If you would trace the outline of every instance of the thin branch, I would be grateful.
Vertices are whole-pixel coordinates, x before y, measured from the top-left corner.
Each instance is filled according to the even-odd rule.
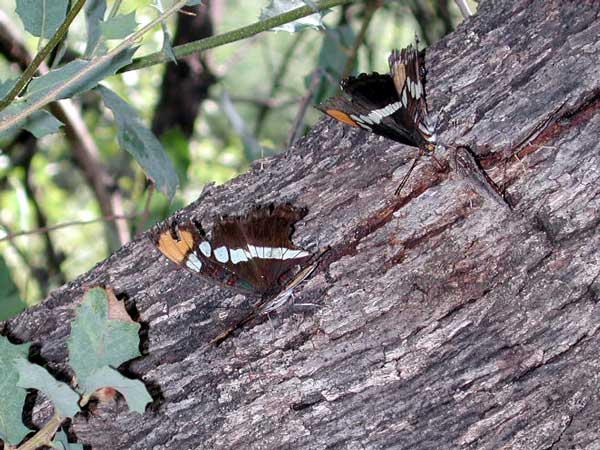
[[[274,77],[270,91],[267,97],[268,100],[272,100],[276,95],[281,86],[283,79],[284,79],[295,51],[303,38],[305,33],[299,33],[285,52],[281,63],[277,72]],[[261,106],[257,113],[257,117],[254,129],[254,135],[258,137],[264,124],[264,121],[271,107],[268,103],[264,102]]]
[[[111,9],[107,17],[110,18],[114,17],[117,14],[122,2],[122,0],[115,0]]]
[[[50,90],[38,100],[31,101],[29,105],[16,113],[5,118],[0,123],[0,133],[5,131],[16,125],[36,111],[48,104],[60,98],[61,93],[67,91],[95,70],[115,57],[123,51],[131,47],[143,37],[143,35],[156,25],[173,14],[180,8],[186,4],[188,0],[179,0],[164,12],[144,26],[139,30],[126,38],[112,50],[106,54],[91,61],[86,65],[74,76],[55,88]]]
[[[321,70],[313,70],[309,87],[306,93],[300,102],[298,112],[291,130],[288,136],[288,147],[293,145],[302,133],[302,126],[305,115],[311,100],[320,83],[321,75]]]
[[[298,97],[293,97],[285,99],[269,98],[257,98],[246,96],[231,96],[231,101],[235,103],[248,103],[258,107],[263,106],[269,109],[273,109],[286,107],[297,103],[301,99]],[[213,97],[215,96],[210,96],[211,100],[217,101],[220,99]]]
[[[35,213],[36,220],[38,227],[45,227],[47,224],[47,217],[40,203],[37,198],[35,186],[32,181],[31,172],[31,162],[36,150],[37,140],[30,136],[24,144],[27,148],[28,157],[23,165],[24,171],[23,179],[26,193]],[[61,268],[61,259],[56,250],[50,235],[44,232],[42,236],[45,249],[45,271],[49,280],[56,282],[60,285],[66,283],[66,278]],[[47,295],[47,285],[42,288],[42,298]]]
[[[361,27],[361,28],[354,42],[342,74],[342,79],[347,77],[351,74],[360,47],[364,42],[367,31],[376,10],[382,6],[382,0],[368,0],[365,6],[365,13]]]
[[[46,45],[35,57],[19,78],[13,87],[5,97],[0,102],[0,111],[6,108],[17,96],[29,82],[35,74],[39,66],[43,63],[45,59],[52,51],[63,39],[67,32],[70,25],[84,5],[85,0],[78,0],[76,4],[71,8],[64,21]]]
[[[248,38],[255,35],[287,23],[292,22],[308,15],[314,14],[314,10],[308,6],[304,6],[270,18],[222,34],[179,46],[173,48],[175,56],[179,58],[198,52]],[[162,52],[157,52],[140,58],[135,58],[132,63],[120,69],[118,73],[134,70],[170,61],[169,58]],[[323,0],[316,5],[320,11],[340,5],[351,3],[357,0]]]
[[[472,11],[470,9],[466,0],[455,0],[455,2],[459,9],[462,15],[465,19],[473,15]]]
[[[150,211],[150,205],[153,194],[155,189],[155,186],[152,182],[147,189],[147,196],[142,213],[140,215],[141,219],[138,225],[138,230],[142,232],[145,228],[146,223],[148,219]]]
[[[60,94],[78,83],[96,69],[140,40],[146,32],[184,6],[188,0],[179,0],[157,17],[144,26],[138,31],[127,38],[107,54],[92,61],[81,69],[77,75],[66,81],[37,100],[31,102],[28,106],[16,113],[5,118],[0,123],[0,132],[6,131],[49,103],[59,98]],[[209,48],[222,45],[249,37],[272,28],[298,19],[314,13],[312,8],[305,6],[285,13],[221,35],[200,40],[194,43],[185,44],[174,49],[176,57],[182,57]],[[161,51],[136,60],[131,64],[121,69],[119,73],[152,65],[165,62],[169,60]],[[355,0],[323,0],[318,6],[321,10],[348,3]]]
[[[56,412],[55,412],[51,419],[30,439],[20,446],[17,450],[33,450],[47,446],[51,446],[52,438],[53,438],[64,419]]]
[[[86,225],[101,222],[110,222],[120,220],[131,220],[140,217],[142,213],[134,213],[134,214],[114,216],[103,216],[95,219],[76,221],[66,222],[51,226],[43,227],[32,230],[23,231],[10,233],[4,236],[0,237],[0,242],[12,240],[17,237],[46,233],[68,227]]]

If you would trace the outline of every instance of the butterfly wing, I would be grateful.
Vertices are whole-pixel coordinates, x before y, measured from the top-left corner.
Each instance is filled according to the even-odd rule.
[[[363,74],[342,80],[341,87],[347,97],[332,98],[317,108],[337,120],[352,126],[362,128],[404,144],[429,150],[433,150],[435,143],[435,133],[427,112],[424,87],[425,73],[417,51],[410,46],[402,51],[393,51],[389,58],[390,70],[391,75]]]
[[[401,107],[398,96],[392,79],[388,74],[382,75],[374,73],[372,74],[362,74],[357,77],[350,77],[343,80],[340,85],[346,96],[332,98],[316,108],[333,118],[349,125],[367,130],[404,144],[417,147],[417,142],[403,125],[396,120],[397,112]]]
[[[399,122],[404,124],[408,129],[412,130],[412,135],[420,148],[431,149],[435,144],[436,138],[434,128],[428,115],[425,94],[425,73],[420,55],[416,49],[410,45],[401,51],[393,50],[388,60],[392,80],[403,107],[396,114],[395,119]]]
[[[197,274],[244,292],[264,294],[280,291],[287,280],[285,276],[294,266],[302,264],[310,260],[312,254],[294,245],[291,241],[294,223],[303,218],[307,210],[295,208],[290,205],[284,205],[255,208],[244,216],[225,217],[215,223],[210,242],[199,223],[190,221],[180,223],[173,221],[158,227],[151,234],[152,240],[160,251],[173,262]]]
[[[229,249],[229,259],[225,266],[241,278],[250,282],[258,292],[264,294],[279,291],[285,281],[281,279],[295,266],[301,265],[310,259],[312,254],[294,245],[291,241],[291,236],[293,232],[293,224],[306,215],[306,210],[297,208],[284,204],[284,205],[255,208],[243,217],[224,218],[216,224],[213,233],[213,242],[215,247]]]
[[[219,261],[200,224],[190,221],[179,223],[175,220],[160,225],[151,231],[152,240],[161,253],[174,263],[196,274],[246,293],[253,292],[253,286],[233,271]]]

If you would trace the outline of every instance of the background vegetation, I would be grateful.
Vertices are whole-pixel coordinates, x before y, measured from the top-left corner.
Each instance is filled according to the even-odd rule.
[[[246,170],[253,160],[282,151],[318,121],[319,113],[309,107],[335,93],[340,77],[362,71],[387,71],[387,56],[390,49],[411,43],[418,34],[423,48],[452,30],[463,20],[452,0],[354,1],[336,7],[326,14],[320,27],[288,24],[289,31],[265,32],[180,59],[178,64],[154,64],[107,78],[101,82],[126,100],[160,139],[180,181],[173,200],[154,190],[137,161],[119,146],[114,118],[94,89],[77,96],[62,106],[51,105],[46,109],[61,120],[65,109],[80,131],[74,134],[67,127],[38,139],[24,129],[0,140],[0,321],[43,299],[49,291],[81,274],[139,233],[196,198],[206,182],[222,183]],[[176,45],[222,34],[260,20],[262,10],[274,6],[290,7],[290,1],[207,0],[170,17],[165,24]],[[15,0],[0,0],[0,81],[18,78],[46,41],[30,35],[15,12]],[[82,56],[86,50],[87,30],[83,9],[69,28],[66,38],[45,60],[50,67]],[[114,8],[118,16],[133,12],[139,28],[158,16],[157,8],[168,8],[167,1],[133,0],[108,2],[108,12]],[[135,56],[161,51],[165,31],[159,24],[146,33]],[[106,39],[109,49],[121,41]],[[113,216],[127,217],[116,221]],[[46,4],[44,0],[29,3]]]

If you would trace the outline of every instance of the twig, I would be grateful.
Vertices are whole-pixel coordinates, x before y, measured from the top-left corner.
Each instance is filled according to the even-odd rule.
[[[47,217],[41,205],[38,201],[36,194],[36,190],[31,178],[31,162],[36,150],[36,141],[31,136],[25,144],[28,148],[27,152],[29,156],[23,165],[24,171],[24,180],[25,191],[30,201],[33,206],[38,227],[43,227],[47,226]],[[61,285],[66,283],[66,278],[61,269],[61,261],[55,249],[51,236],[47,233],[43,233],[43,238],[45,249],[46,262],[44,270],[47,274],[49,280],[55,281]],[[48,285],[42,287],[42,298],[47,295]]]
[[[288,136],[288,147],[293,145],[300,136],[303,121],[310,102],[314,94],[320,83],[320,70],[318,69],[313,71],[309,87],[306,93],[300,102],[298,112],[291,130]]]
[[[466,1],[467,0],[454,0],[457,5],[462,15],[465,19],[473,15]]]
[[[18,124],[23,120],[46,105],[60,98],[61,94],[70,89],[79,83],[96,70],[101,67],[121,53],[135,45],[146,33],[156,25],[170,16],[187,3],[187,0],[178,0],[164,12],[145,25],[139,30],[129,36],[113,49],[106,54],[91,61],[86,65],[75,75],[61,84],[51,89],[45,94],[35,100],[29,99],[24,96],[24,100],[30,100],[24,108],[19,110],[15,113],[4,118],[0,123],[0,132],[3,132]]]
[[[347,77],[351,74],[357,55],[359,47],[363,44],[367,30],[370,24],[376,10],[382,6],[381,0],[368,0],[365,9],[365,13],[361,27],[361,28],[354,42],[342,74],[342,79]]]
[[[70,89],[91,73],[127,49],[131,47],[142,38],[145,33],[177,11],[186,4],[188,0],[178,0],[161,14],[142,27],[141,29],[129,36],[113,49],[104,55],[91,61],[79,71],[79,73],[37,99],[30,101],[27,106],[4,118],[0,123],[0,132],[3,132],[18,124],[36,111],[59,98],[62,93]],[[200,40],[196,42],[182,45],[174,48],[175,57],[181,57],[210,48],[243,39],[314,13],[310,7],[305,6],[230,32]],[[136,60],[131,64],[122,68],[119,73],[152,65],[165,62],[169,60],[161,51]],[[318,5],[321,10],[354,1],[355,0],[324,0]]]
[[[181,45],[173,48],[174,53],[177,59],[185,56],[229,43],[241,40],[269,30],[275,27],[288,23],[309,15],[314,14],[314,10],[308,6],[304,6],[270,18],[218,35],[203,39],[190,43]],[[120,69],[117,73],[138,69],[170,61],[162,52],[156,52],[140,58],[134,58],[132,63]],[[340,5],[351,3],[357,0],[323,0],[316,5],[320,11]]]
[[[115,0],[111,9],[107,17],[110,18],[115,17],[118,12],[119,9],[122,2],[122,0]]]
[[[141,213],[134,213],[134,214],[114,216],[104,216],[94,219],[77,221],[65,222],[60,224],[38,228],[34,230],[30,230],[10,233],[5,236],[0,237],[0,242],[15,239],[13,238],[29,235],[45,233],[72,226],[85,225],[101,222],[124,220],[131,220],[141,216]]]
[[[299,33],[288,48],[285,53],[278,70],[274,77],[268,97],[271,101],[276,95],[286,74],[294,52],[304,36],[304,33]],[[254,129],[254,135],[258,137],[260,133],[266,117],[272,106],[264,102],[258,111]]]
[[[141,214],[141,219],[138,226],[138,230],[143,231],[145,227],[149,214],[150,203],[154,192],[155,186],[151,182],[147,190],[147,196],[142,213]]]
[[[17,450],[32,450],[51,445],[52,438],[53,438],[64,419],[59,414],[55,412],[51,419],[30,439],[20,446]]]
[[[38,68],[55,47],[60,43],[67,32],[70,25],[84,5],[85,0],[78,0],[76,4],[71,8],[64,21],[46,45],[35,57],[9,92],[0,102],[0,111],[7,107],[17,96],[28,83],[35,74]]]
[[[294,97],[286,99],[266,98],[257,98],[246,96],[231,96],[230,98],[233,103],[249,103],[255,106],[264,106],[268,109],[273,109],[286,107],[292,105],[297,104],[300,98],[298,97]],[[219,101],[212,96],[211,96],[212,100]]]

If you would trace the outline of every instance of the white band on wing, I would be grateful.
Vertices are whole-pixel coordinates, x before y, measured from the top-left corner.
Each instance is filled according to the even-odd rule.
[[[301,258],[311,255],[307,252],[299,249],[291,249],[280,247],[270,247],[256,246],[251,244],[247,246],[247,250],[242,248],[234,249],[229,249],[229,253],[231,261],[234,264],[245,262],[254,258],[261,259],[269,259],[284,260]],[[214,251],[216,259],[220,262],[227,262],[227,257],[219,254],[222,249],[226,251],[226,247],[220,247]]]

